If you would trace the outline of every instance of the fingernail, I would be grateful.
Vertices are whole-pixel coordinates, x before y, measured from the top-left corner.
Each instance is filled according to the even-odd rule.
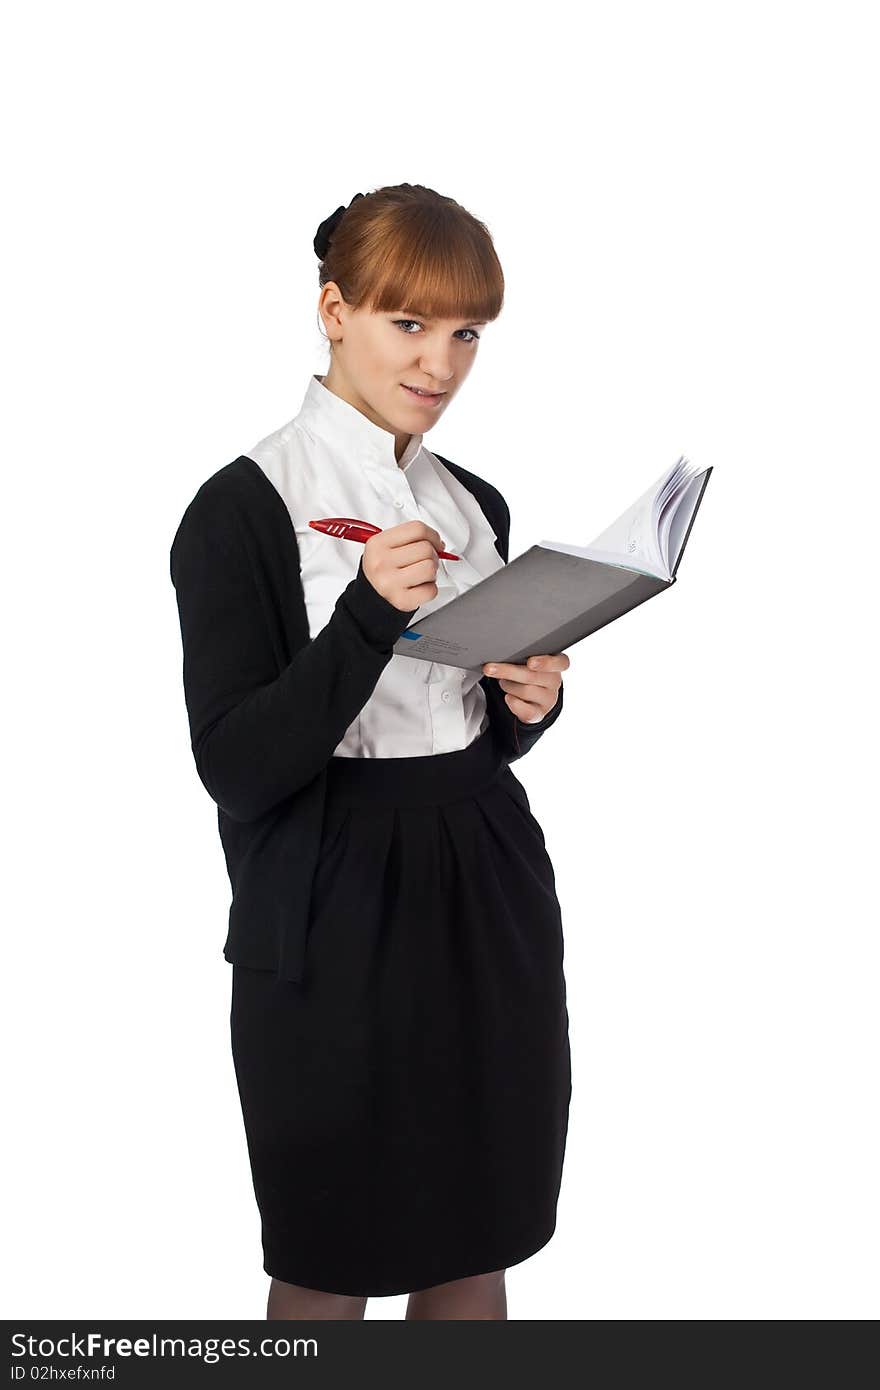
[[[530,659],[528,664],[531,669],[538,669],[541,663],[539,659]]]
[[[497,665],[488,665],[486,668],[486,673],[492,675],[496,673],[497,669]]]

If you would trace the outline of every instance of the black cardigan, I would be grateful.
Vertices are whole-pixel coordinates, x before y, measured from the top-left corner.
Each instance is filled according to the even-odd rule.
[[[281,980],[302,981],[309,920],[310,893],[322,831],[327,762],[372,693],[396,641],[418,610],[400,611],[373,588],[359,563],[357,574],[341,592],[327,625],[310,640],[295,530],[284,500],[256,462],[243,454],[208,478],[187,506],[171,544],[170,569],[177,600],[183,648],[183,684],[193,754],[200,779],[218,807],[218,826],[233,893],[223,954],[228,961],[274,972]],[[524,755],[559,716],[564,701],[561,685],[556,705],[540,722],[525,725],[510,712],[497,678],[481,678],[492,732],[509,763]],[[497,551],[507,563],[510,517],[505,499],[494,485],[435,455],[477,499],[495,534]]]

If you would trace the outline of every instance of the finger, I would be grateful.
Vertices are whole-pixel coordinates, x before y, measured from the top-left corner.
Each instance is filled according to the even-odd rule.
[[[549,670],[560,672],[567,670],[571,664],[568,656],[565,652],[554,654],[538,654],[529,658],[527,664],[529,670]]]
[[[531,676],[533,671],[558,673],[567,670],[571,663],[566,653],[533,656],[529,658],[526,665],[510,663],[485,663],[482,669],[484,674],[509,678],[521,678],[525,675]]]
[[[530,671],[525,667],[509,664],[502,664],[497,667],[498,672],[508,671],[513,674],[506,676],[500,674],[494,677],[502,688],[525,699],[535,698],[540,699],[545,697],[547,691],[558,692],[561,679],[558,672],[550,672],[545,675]]]
[[[410,521],[412,522],[401,523],[397,526],[389,529],[395,532],[390,541],[390,547],[395,549],[422,539],[428,539],[437,551],[445,548],[445,542],[436,529],[432,527],[427,527],[428,536],[421,535],[426,524],[419,521]]]
[[[552,690],[555,699],[558,692],[558,682],[554,681],[551,685],[518,682],[510,680],[499,679],[499,684],[504,691],[526,703],[535,703],[547,707],[551,702],[547,692]]]
[[[544,717],[545,711],[542,706],[523,699],[508,692],[505,696],[505,700],[512,712],[524,723],[535,723]]]
[[[529,668],[525,665],[510,663],[487,663],[483,668],[484,673],[500,679],[504,678],[522,680],[531,676]]]

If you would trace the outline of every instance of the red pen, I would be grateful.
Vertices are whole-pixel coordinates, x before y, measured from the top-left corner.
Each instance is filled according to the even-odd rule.
[[[383,529],[362,520],[348,518],[335,517],[309,521],[308,525],[321,532],[339,538],[364,543],[373,535],[378,533]],[[440,550],[438,558],[450,560],[459,560],[460,556]]]

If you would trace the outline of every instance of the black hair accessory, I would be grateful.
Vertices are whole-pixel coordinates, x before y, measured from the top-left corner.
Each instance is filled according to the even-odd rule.
[[[313,246],[316,254],[321,261],[325,260],[331,237],[343,215],[353,203],[364,196],[362,193],[356,193],[347,207],[342,204],[328,217],[320,224],[313,240]]]

